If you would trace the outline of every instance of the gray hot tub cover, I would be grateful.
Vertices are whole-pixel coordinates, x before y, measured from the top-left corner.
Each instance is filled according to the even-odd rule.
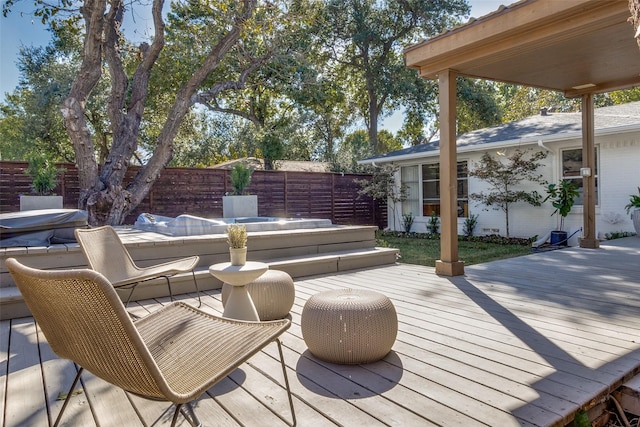
[[[87,227],[88,221],[88,215],[86,211],[74,209],[43,209],[0,214],[0,247],[45,246],[58,243],[70,243],[75,242],[74,232],[75,228]]]

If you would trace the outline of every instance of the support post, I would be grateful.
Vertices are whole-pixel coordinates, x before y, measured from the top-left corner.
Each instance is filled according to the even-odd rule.
[[[595,148],[594,135],[595,131],[594,116],[594,95],[590,93],[582,96],[582,166],[590,170],[589,176],[583,176],[583,231],[582,236],[579,240],[580,247],[585,248],[599,248],[599,241],[596,235],[595,224],[595,207],[596,203],[595,190]]]
[[[464,263],[458,260],[457,211],[457,158],[456,135],[456,83],[457,73],[452,70],[446,70],[439,73],[440,143],[440,208],[441,230],[440,238],[441,252],[441,259],[435,263],[436,274],[447,276],[464,275]]]

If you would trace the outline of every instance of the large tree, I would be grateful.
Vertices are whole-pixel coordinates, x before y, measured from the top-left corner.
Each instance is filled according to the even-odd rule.
[[[153,0],[151,7],[153,26],[153,38],[149,43],[143,42],[132,53],[125,41],[121,28],[128,4],[121,0],[84,0],[74,19],[81,19],[83,32],[82,62],[61,109],[65,127],[72,143],[78,168],[80,188],[79,207],[88,211],[90,224],[121,224],[129,213],[143,200],[161,172],[174,156],[174,141],[184,119],[199,98],[210,98],[223,91],[242,87],[248,75],[260,65],[263,57],[245,56],[246,61],[232,75],[219,73],[230,53],[239,46],[248,33],[258,31],[269,26],[271,21],[258,22],[253,16],[259,4],[265,18],[269,18],[268,13],[281,14],[283,10],[281,2],[260,2],[256,0],[225,0],[212,1],[205,4],[189,3],[187,7],[197,7],[202,27],[208,28],[211,38],[202,51],[192,50],[192,57],[197,59],[188,75],[177,73],[164,121],[157,134],[146,161],[132,181],[126,183],[125,175],[138,146],[154,68],[165,47],[165,25],[163,13],[164,0]],[[111,141],[109,152],[101,168],[95,156],[96,150],[93,129],[87,118],[87,106],[106,68],[110,82],[109,95],[106,105]],[[36,13],[45,19],[54,17],[55,12],[70,8],[74,3],[63,0],[55,7],[38,0]],[[13,2],[7,1],[4,8],[10,8]]]
[[[422,86],[415,83],[418,78],[415,72],[404,67],[402,50],[406,44],[437,34],[458,22],[459,17],[468,13],[468,4],[463,0],[391,0],[387,1],[369,0],[326,0],[324,19],[318,20],[318,32],[324,35],[327,61],[342,69],[348,89],[368,130],[368,139],[372,152],[376,154],[379,119],[400,105],[401,101],[414,89]]]

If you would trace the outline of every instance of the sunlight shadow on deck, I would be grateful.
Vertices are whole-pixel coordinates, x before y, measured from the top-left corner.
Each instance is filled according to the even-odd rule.
[[[403,365],[401,360],[393,350],[382,360],[368,364],[356,365],[339,365],[321,361],[313,356],[307,349],[299,358],[296,368],[296,373],[298,380],[302,386],[315,393],[326,397],[344,399],[359,399],[379,395],[393,388],[399,384],[403,374]],[[357,383],[359,387],[354,387],[353,383]]]
[[[620,348],[609,353],[590,351],[587,345],[576,345],[552,335],[555,332],[532,326],[507,307],[489,295],[464,277],[453,277],[448,279],[454,285],[488,315],[498,322],[539,356],[554,369],[553,373],[542,377],[529,385],[540,394],[538,398],[511,409],[512,415],[522,420],[535,420],[538,414],[549,411],[558,415],[553,424],[564,425],[572,421],[576,411],[588,404],[605,397],[627,379],[640,370],[640,344],[629,338],[627,345],[628,353],[623,353]],[[604,315],[610,315],[611,309],[606,307],[615,302],[606,302],[597,308]],[[558,396],[572,404],[559,404]],[[576,384],[568,387],[568,378]],[[561,347],[575,348],[572,352]],[[544,415],[544,419],[548,422],[548,415]]]

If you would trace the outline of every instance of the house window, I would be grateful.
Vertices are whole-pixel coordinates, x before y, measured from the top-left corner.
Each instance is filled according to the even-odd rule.
[[[419,187],[419,168],[416,164],[416,166],[401,167],[401,181],[406,187],[406,198],[402,203],[402,214],[408,214],[410,213],[417,217],[420,212]]]
[[[579,188],[579,196],[575,200],[575,205],[583,205],[583,179],[580,174],[580,169],[583,165],[582,158],[582,149],[569,149],[562,151],[562,180],[567,180],[575,182]],[[592,172],[595,179],[595,199],[597,205],[598,197],[598,164],[597,147],[595,150],[595,170]]]
[[[441,212],[440,205],[440,169],[439,164],[424,164],[422,167],[422,200],[423,204],[422,213],[423,216],[429,216],[433,213],[439,217]],[[457,217],[468,217],[468,174],[467,161],[457,163]]]

